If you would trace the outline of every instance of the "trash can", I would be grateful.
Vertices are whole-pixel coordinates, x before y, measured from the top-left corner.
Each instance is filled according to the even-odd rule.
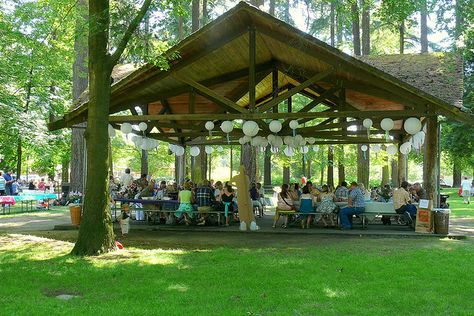
[[[449,233],[449,225],[450,209],[446,209],[437,208],[433,209],[434,215],[434,229],[436,234],[448,235]]]
[[[72,224],[75,225],[80,225],[81,219],[81,214],[82,206],[80,205],[70,205],[69,207],[70,211],[70,215]]]

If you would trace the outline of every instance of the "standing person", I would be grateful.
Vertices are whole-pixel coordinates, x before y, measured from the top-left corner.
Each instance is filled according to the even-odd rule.
[[[127,169],[126,167],[125,172],[121,177],[120,179],[120,183],[123,189],[129,186],[133,182],[133,178],[130,173],[131,173],[131,171],[128,167]]]
[[[3,174],[0,170],[0,196],[4,196],[5,194],[5,189],[6,181],[3,176]]]
[[[470,204],[470,200],[471,190],[472,186],[470,181],[469,181],[467,177],[464,177],[464,179],[461,184],[462,194],[463,199],[463,203],[465,203]]]
[[[251,185],[251,189],[249,191],[252,202],[253,209],[257,208],[258,210],[258,216],[261,218],[263,215],[263,208],[260,202],[260,198],[258,190],[256,186],[256,183],[252,183]]]
[[[178,193],[178,197],[179,207],[175,214],[176,217],[181,218],[181,216],[184,216],[187,227],[190,223],[190,222],[194,215],[194,209],[192,205],[193,201],[193,198],[189,182],[184,183],[184,189],[182,190]]]
[[[13,179],[12,175],[13,171],[11,170],[9,171],[3,175],[3,177],[5,181],[5,191],[6,195],[7,195],[11,196],[13,192],[12,191],[12,187]]]
[[[38,184],[38,189],[39,191],[43,191],[43,193],[46,189],[46,185],[44,179],[45,178],[41,178],[39,183]]]
[[[352,219],[353,215],[357,215],[363,213],[365,210],[365,200],[364,195],[358,186],[357,182],[351,182],[351,190],[349,194],[348,202],[348,206],[340,210],[340,217],[341,229],[352,229]]]
[[[221,197],[222,202],[224,205],[224,213],[226,221],[226,226],[230,226],[229,225],[230,218],[234,212],[233,204],[235,196],[231,185],[226,185],[223,190]],[[230,212],[231,216],[228,216]]]
[[[305,185],[302,190],[302,193],[300,197],[300,205],[299,212],[304,213],[312,213],[314,212],[315,200],[314,196],[310,193],[309,188],[309,187]],[[302,215],[301,223],[301,227],[302,229],[307,228],[309,228],[313,217],[309,214],[305,214],[307,215]]]

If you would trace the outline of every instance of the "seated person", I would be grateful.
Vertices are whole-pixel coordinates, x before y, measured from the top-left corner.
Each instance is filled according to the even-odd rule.
[[[227,185],[223,188],[221,196],[221,200],[224,205],[224,213],[226,221],[226,226],[230,226],[229,225],[230,218],[229,213],[232,215],[234,210],[234,207],[233,207],[235,195],[234,193],[231,185]]]
[[[139,190],[143,190],[144,188],[148,186],[147,174],[142,174],[140,178],[137,180],[136,181],[137,185],[139,189]]]
[[[428,199],[428,196],[425,189],[422,188],[421,184],[417,182],[413,184],[413,189],[412,194],[413,192],[413,199],[417,202],[419,202],[420,199]]]
[[[259,200],[261,204],[263,209],[262,214],[263,215],[264,215],[263,212],[265,208],[266,204],[266,202],[264,196],[264,189],[262,187],[261,183],[257,183],[256,186],[259,197]]]
[[[348,202],[348,206],[341,209],[339,214],[341,226],[341,229],[352,229],[352,219],[353,215],[362,214],[365,210],[365,200],[364,196],[362,192],[358,186],[357,182],[351,182],[351,190],[349,194]]]
[[[412,225],[414,220],[416,216],[417,210],[416,206],[412,205],[410,197],[408,190],[408,181],[402,181],[400,188],[396,189],[393,193],[393,203],[396,213],[400,214],[404,214],[408,220],[408,224]]]
[[[295,209],[299,209],[300,197],[302,193],[301,192],[298,183],[295,183],[291,184],[288,192],[293,202],[293,204],[295,207]]]
[[[213,205],[215,201],[215,198],[213,190],[210,186],[208,180],[203,180],[200,186],[196,190],[196,201],[198,212],[203,213],[199,220],[198,225],[205,225],[208,217],[207,213],[211,210]]]
[[[223,189],[223,185],[221,181],[218,181],[215,183],[214,194],[216,202],[221,202],[221,197]]]
[[[300,205],[299,212],[304,213],[313,213],[315,204],[314,196],[310,193],[309,188],[306,184],[303,188],[302,193],[300,197]],[[312,215],[302,215],[301,226],[304,230],[304,228],[309,228],[310,224],[312,220]]]
[[[332,226],[336,226],[333,216],[331,214],[335,213],[337,209],[337,205],[334,203],[335,199],[335,195],[331,192],[329,190],[327,185],[323,185],[322,187],[322,191],[319,196],[318,199],[320,203],[317,208],[316,211],[319,213],[323,213],[321,218],[324,225],[324,227],[328,227],[327,221],[325,220],[329,218],[331,222]]]
[[[339,187],[336,189],[335,194],[336,201],[340,201],[339,202],[348,200],[349,193],[349,189],[347,187],[347,183],[346,181],[342,181]]]
[[[294,212],[295,208],[292,198],[290,197],[288,184],[283,184],[281,188],[281,192],[278,195],[277,209],[276,212],[273,225],[273,228],[275,228],[278,221],[280,217],[278,210],[288,211],[293,210]],[[286,228],[288,223],[288,216],[286,216],[285,223],[282,227]]]
[[[184,189],[182,190],[178,193],[178,197],[179,207],[175,214],[175,216],[179,219],[183,216],[184,216],[186,225],[189,225],[190,222],[193,217],[194,213],[194,209],[192,205],[193,200],[192,193],[190,189],[190,185],[188,181],[187,183],[184,184]]]
[[[258,191],[256,187],[256,183],[252,183],[251,185],[251,189],[249,191],[252,202],[252,206],[255,210],[256,207],[258,210],[258,216],[261,217],[262,217],[263,211],[263,207],[261,203],[260,202],[260,197]]]
[[[142,190],[140,192],[137,197],[140,199],[146,198],[150,198],[154,197],[155,193],[155,181],[151,180],[147,186]],[[136,211],[136,220],[145,220],[145,215],[144,211]],[[149,210],[154,208],[154,205],[150,204],[144,204],[144,208]]]
[[[389,184],[385,184],[382,188],[379,193],[380,198],[378,199],[382,202],[389,202],[392,196],[392,190]]]

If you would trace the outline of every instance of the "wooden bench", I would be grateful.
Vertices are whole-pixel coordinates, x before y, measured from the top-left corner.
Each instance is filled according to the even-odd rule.
[[[330,213],[316,212],[316,211],[308,213],[296,211],[294,210],[284,210],[276,209],[274,217],[274,222],[276,227],[280,216],[299,215],[306,216],[311,215],[316,217],[318,215],[324,216],[325,215],[332,215],[336,217],[336,226],[338,223],[338,217],[336,213]]]

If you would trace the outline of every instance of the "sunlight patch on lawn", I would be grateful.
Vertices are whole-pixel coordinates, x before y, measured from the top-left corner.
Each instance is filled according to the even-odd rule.
[[[123,250],[119,250],[96,257],[91,257],[87,259],[93,266],[101,268],[116,264],[133,262],[138,265],[174,265],[178,263],[177,256],[188,253],[183,250],[169,250],[157,249],[153,250],[131,249],[129,250],[125,249]]]
[[[20,258],[39,261],[52,259],[58,256],[67,254],[72,249],[73,245],[72,243],[29,235],[15,234],[9,234],[7,235],[0,235],[0,252],[10,252],[16,258]]]
[[[181,284],[173,284],[166,288],[170,291],[185,292],[189,291],[188,290],[188,286]]]
[[[324,291],[325,295],[330,298],[346,297],[346,293],[344,291],[334,290],[329,288],[325,288]]]

